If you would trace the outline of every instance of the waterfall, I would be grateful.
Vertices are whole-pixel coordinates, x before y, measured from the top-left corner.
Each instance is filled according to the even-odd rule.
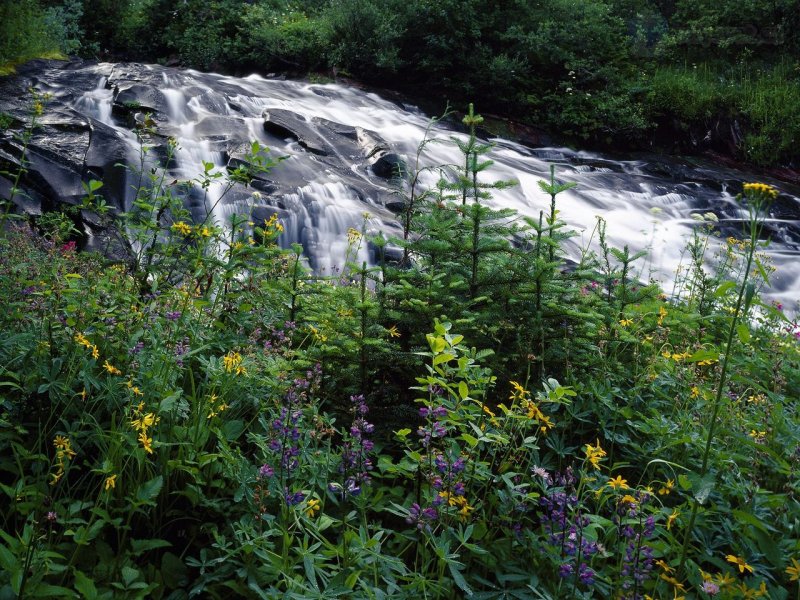
[[[271,148],[274,155],[288,157],[263,179],[253,183],[254,188],[265,191],[259,201],[248,190],[236,189],[220,201],[221,183],[212,184],[206,192],[196,188],[187,201],[197,220],[213,209],[213,221],[223,225],[233,212],[249,210],[265,216],[276,212],[285,230],[278,241],[284,246],[301,243],[312,269],[329,274],[343,267],[350,229],[397,234],[400,228],[386,201],[394,197],[391,182],[376,176],[363,152],[359,152],[354,131],[367,131],[392,151],[412,163],[430,118],[414,107],[403,106],[372,93],[335,84],[315,84],[251,76],[240,78],[152,66],[100,64],[90,68],[101,78],[94,88],[85,90],[73,104],[75,110],[131,138],[129,126],[111,112],[118,90],[146,88],[147,108],[155,110],[160,134],[177,138],[178,148],[173,172],[182,179],[193,180],[202,172],[202,162],[212,162],[215,170],[223,170],[246,142],[254,139]],[[620,158],[562,148],[531,148],[499,137],[488,156],[495,164],[482,176],[485,181],[512,179],[518,181],[516,187],[495,191],[489,204],[496,208],[511,208],[536,220],[540,211],[549,211],[549,197],[540,190],[538,182],[549,178],[550,165],[555,164],[557,180],[578,182],[578,186],[558,196],[559,217],[576,233],[566,248],[574,257],[587,247],[596,247],[596,217],[606,219],[609,244],[652,251],[646,262],[638,263],[637,276],[669,283],[685,260],[684,247],[697,223],[691,216],[711,211],[718,215],[722,236],[712,239],[712,253],[723,245],[725,236],[740,230],[744,212],[728,189],[736,182],[753,180],[753,176],[728,169],[716,174],[709,166],[684,163],[669,173],[656,157],[641,156]],[[779,184],[783,209],[772,214],[767,223],[773,242],[767,251],[777,270],[764,297],[791,305],[800,297],[800,190]],[[422,166],[462,163],[452,142],[427,145]],[[431,128],[431,135],[444,141],[465,136],[440,123]],[[278,115],[290,124],[265,127],[266,115]],[[362,243],[357,260],[369,260],[368,248]],[[428,171],[422,184],[433,185],[438,175]]]

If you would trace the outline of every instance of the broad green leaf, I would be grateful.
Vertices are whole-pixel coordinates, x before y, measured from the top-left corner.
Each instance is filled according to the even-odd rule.
[[[745,344],[749,343],[751,336],[748,326],[743,323],[739,323],[736,328],[738,336],[741,342]]]
[[[160,475],[152,479],[143,483],[137,491],[136,496],[139,501],[143,503],[153,504],[154,499],[158,496],[163,485],[163,477]]]
[[[720,298],[726,294],[729,291],[736,286],[736,283],[732,281],[725,281],[717,287],[713,294],[715,298]]]
[[[75,573],[75,579],[74,586],[81,594],[85,600],[94,600],[97,596],[97,590],[93,580],[86,576],[83,572],[76,570]]]

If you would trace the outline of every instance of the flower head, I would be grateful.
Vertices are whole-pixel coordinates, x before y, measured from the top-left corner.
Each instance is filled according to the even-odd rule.
[[[740,574],[745,572],[746,570],[753,574],[754,571],[753,567],[746,562],[744,558],[738,557],[734,555],[727,555],[726,560],[731,563],[738,567]]]
[[[625,490],[630,488],[627,484],[627,480],[623,479],[619,474],[617,477],[608,481],[607,485],[613,489],[618,489]]]
[[[800,581],[800,562],[796,559],[792,557],[792,565],[786,568],[785,572],[790,576],[790,581]]]
[[[749,197],[760,197],[771,200],[776,198],[779,193],[777,189],[770,185],[762,183],[745,183],[743,187],[745,195]]]

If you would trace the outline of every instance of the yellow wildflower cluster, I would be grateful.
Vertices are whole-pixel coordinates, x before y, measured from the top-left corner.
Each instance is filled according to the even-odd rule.
[[[455,495],[451,494],[446,491],[443,491],[438,494],[447,504],[449,506],[454,507],[458,507],[458,514],[464,519],[469,516],[474,509],[474,507],[469,504],[466,497],[462,495]]]
[[[600,466],[600,461],[608,454],[601,448],[598,438],[596,446],[592,446],[591,444],[586,444],[584,451],[586,455],[586,458],[594,468],[599,470]]]
[[[197,226],[196,231],[197,235],[204,238],[210,238],[213,232],[212,229],[206,226]]]
[[[153,454],[152,444],[153,440],[148,434],[150,428],[158,424],[160,418],[155,416],[153,412],[144,413],[144,402],[140,402],[133,410],[133,417],[130,422],[131,427],[138,432],[137,440],[138,439],[146,453]]]
[[[554,427],[554,424],[548,416],[544,414],[535,402],[531,398],[530,392],[528,391],[516,381],[510,381],[512,388],[509,398],[512,402],[512,406],[519,406],[526,414],[527,418],[536,421],[542,434],[546,432]]]
[[[361,237],[361,233],[357,230],[352,227],[348,229],[347,233],[348,243],[352,244],[356,243]]]
[[[747,399],[748,403],[756,405],[760,405],[767,402],[767,397],[762,393],[759,393],[748,396]]]
[[[76,456],[76,452],[71,447],[71,442],[68,437],[57,435],[53,441],[54,446],[56,449],[56,460],[55,464],[56,470],[51,476],[50,485],[55,485],[62,477],[65,471],[66,462],[70,460]]]
[[[745,183],[743,187],[745,196],[759,196],[770,199],[776,199],[779,193],[777,189],[770,185],[762,183]]]
[[[689,358],[692,354],[688,352],[678,353],[673,353],[666,350],[662,353],[663,358],[670,359],[676,362],[680,362]]]
[[[172,224],[171,229],[172,231],[180,234],[184,236],[188,236],[192,233],[192,229],[189,225],[182,221],[177,222]]]
[[[104,490],[109,491],[115,488],[117,475],[113,474],[105,478],[104,485]]]
[[[209,398],[209,411],[207,417],[209,420],[217,416],[229,408],[229,407],[224,401],[220,401],[219,397],[215,394],[211,394]]]
[[[92,356],[96,361],[99,357],[99,351],[96,345],[92,344],[83,334],[77,333],[74,338],[77,343],[91,350]]]
[[[309,518],[313,518],[319,512],[321,508],[321,500],[314,498],[307,500],[306,513]]]
[[[741,240],[731,236],[725,239],[730,250],[736,248],[742,250],[746,249],[749,245],[749,240]]]
[[[402,336],[401,335],[396,325],[392,325],[387,331],[390,337],[394,338],[398,338]]]
[[[668,479],[658,491],[658,495],[669,495],[674,488],[675,484],[674,480]]]
[[[225,370],[229,373],[233,372],[237,375],[247,374],[246,368],[242,364],[242,356],[237,352],[231,351],[223,357],[223,362]]]
[[[483,412],[489,417],[489,421],[492,426],[496,427],[500,426],[495,413],[486,405],[482,403],[479,403],[481,407]]]
[[[657,323],[660,327],[661,326],[665,317],[666,317],[668,313],[662,305],[659,309],[659,314]]]
[[[278,221],[277,213],[273,213],[269,219],[264,221],[264,227],[268,233],[280,233],[284,232],[284,228],[282,224]]]
[[[138,396],[143,396],[143,394],[139,388],[133,384],[133,380],[129,378],[126,382],[126,386],[131,392],[135,397]]]
[[[322,342],[326,342],[328,338],[325,334],[321,333],[321,331],[315,327],[309,324],[309,330],[314,338],[316,340]]]

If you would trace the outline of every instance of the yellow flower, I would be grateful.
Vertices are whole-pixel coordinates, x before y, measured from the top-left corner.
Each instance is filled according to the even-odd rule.
[[[633,321],[629,319],[621,319],[619,322],[619,323],[622,327],[626,327],[632,325],[633,323]]]
[[[715,576],[715,580],[721,587],[735,582],[735,578],[726,572],[727,573],[720,573]]]
[[[89,341],[83,334],[79,333],[78,333],[74,336],[74,340],[79,344],[88,348],[92,348],[92,344]]]
[[[753,567],[750,566],[743,558],[732,555],[727,555],[726,560],[734,565],[738,566],[740,573],[744,573],[746,570],[752,573],[754,572]]]
[[[223,362],[225,370],[230,373],[235,371],[238,376],[243,368],[241,367],[242,359],[241,355],[237,352],[232,351],[223,357]]]
[[[778,190],[772,186],[762,183],[745,183],[743,187],[745,195],[752,196],[763,196],[770,199],[775,199],[778,195]]]
[[[389,335],[389,336],[393,338],[397,338],[401,337],[401,335],[396,326],[397,325],[393,325],[387,330]]]
[[[179,221],[171,225],[171,229],[175,232],[179,233],[182,235],[187,236],[191,234],[192,228],[183,221]]]
[[[635,497],[631,495],[627,494],[626,495],[625,495],[619,500],[619,504],[627,504],[633,506],[637,505],[637,501]]]
[[[617,477],[608,481],[607,485],[615,490],[618,489],[624,490],[630,488],[627,484],[627,480],[623,479],[619,474]]]
[[[93,345],[91,346],[92,350],[92,356],[95,360],[99,359],[99,351],[96,345]]]
[[[599,443],[599,438],[595,447],[590,444],[586,444],[584,451],[586,455],[586,457],[595,469],[600,469],[600,460],[606,456],[606,452],[602,449]]]
[[[667,564],[663,559],[660,559],[654,562],[658,566],[668,574],[670,574],[675,570]]]
[[[212,235],[212,231],[209,227],[205,226],[201,226],[203,227],[198,227],[197,232],[199,236],[206,238],[210,237]]]
[[[357,230],[352,227],[347,230],[348,243],[352,244],[359,240],[362,234]]]
[[[800,581],[800,563],[795,558],[791,558],[792,565],[786,568],[785,572],[790,576],[790,581]]]
[[[676,509],[667,517],[667,521],[666,524],[667,530],[670,530],[675,521],[680,515],[680,511]]]
[[[691,389],[691,398],[695,398],[699,397],[701,393],[699,388],[697,386],[693,386]]]
[[[57,449],[66,450],[70,448],[70,442],[69,438],[60,435],[56,435],[53,441],[54,447]]]
[[[153,454],[153,450],[151,445],[153,441],[152,438],[148,438],[145,431],[143,431],[138,435],[138,440],[142,445],[143,449],[149,454]]]
[[[664,485],[658,490],[658,495],[669,495],[674,488],[674,480],[668,479]]]
[[[667,315],[668,313],[665,308],[662,305],[659,309],[659,315],[658,320],[657,322],[659,326],[662,325],[664,319]]]
[[[115,488],[116,480],[117,476],[116,474],[112,474],[105,479],[104,486],[105,491],[109,491],[111,489]]]
[[[673,586],[676,590],[685,591],[685,586],[674,577],[670,576],[666,573],[661,573],[660,578]]]
[[[307,504],[306,513],[308,517],[313,518],[320,509],[321,507],[321,502],[317,499],[313,498],[308,500]]]
[[[118,369],[110,364],[108,360],[106,360],[103,365],[103,367],[109,374],[116,375],[120,375],[123,373]]]

